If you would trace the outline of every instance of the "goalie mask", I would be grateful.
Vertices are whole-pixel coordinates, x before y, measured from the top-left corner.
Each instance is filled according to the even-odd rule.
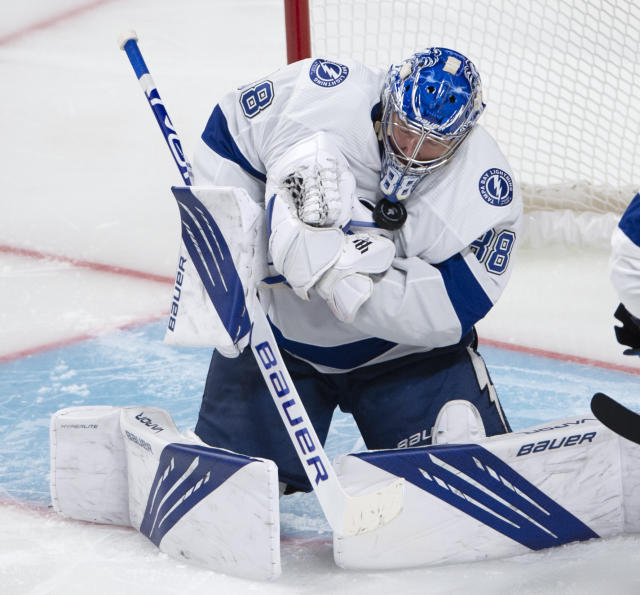
[[[382,98],[383,110],[380,132],[383,149],[380,187],[387,199],[392,202],[406,199],[419,181],[426,175],[449,161],[473,127],[485,106],[482,100],[481,82],[475,66],[463,54],[444,48],[429,48],[390,68],[385,81]]]

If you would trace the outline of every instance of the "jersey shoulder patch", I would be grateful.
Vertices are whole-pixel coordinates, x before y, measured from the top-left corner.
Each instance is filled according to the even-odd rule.
[[[490,168],[481,175],[478,185],[480,194],[484,201],[491,205],[500,207],[509,205],[513,199],[513,182],[511,176],[505,171],[499,168]]]
[[[342,83],[347,77],[349,73],[349,68],[345,65],[324,59],[315,59],[310,67],[309,76],[312,82],[321,87],[334,87]]]

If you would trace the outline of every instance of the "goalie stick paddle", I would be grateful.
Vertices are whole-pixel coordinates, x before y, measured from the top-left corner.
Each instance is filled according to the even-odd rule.
[[[629,409],[603,393],[597,393],[592,397],[591,404],[591,409],[596,418],[607,427],[621,436],[640,445],[640,414]]]
[[[386,524],[396,517],[403,508],[404,496],[404,480],[400,478],[372,493],[352,496],[345,492],[317,436],[300,397],[284,364],[269,322],[259,301],[255,300],[254,310],[251,314],[252,327],[250,344],[251,348],[275,405],[332,530],[340,535],[349,536],[371,531]],[[171,122],[140,51],[136,32],[128,31],[119,38],[120,48],[125,51],[148,100],[149,104],[183,178],[188,187],[192,184],[191,168],[185,157],[179,138]],[[237,281],[236,270],[231,271],[227,262],[227,273],[223,273],[225,267],[219,268],[220,274],[224,274],[226,284],[233,286]],[[215,310],[225,309],[229,304],[215,303],[230,297],[210,295]],[[244,293],[233,293],[244,301]],[[225,244],[224,238],[220,235],[217,240]],[[179,189],[173,188],[174,194],[180,194]],[[242,307],[234,309],[242,312]]]

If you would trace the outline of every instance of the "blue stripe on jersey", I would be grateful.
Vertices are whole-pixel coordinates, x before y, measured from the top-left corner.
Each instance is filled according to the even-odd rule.
[[[331,347],[323,347],[290,340],[284,337],[278,328],[271,324],[272,329],[278,345],[290,353],[311,362],[341,370],[348,370],[360,366],[385,353],[398,344],[378,338],[368,339]]]
[[[201,138],[207,145],[210,148],[222,157],[227,159],[237,164],[249,174],[263,182],[266,182],[266,175],[255,169],[243,154],[235,142],[229,130],[226,118],[219,105],[216,105],[207,123]]]
[[[625,211],[619,223],[620,228],[634,244],[640,246],[640,193],[635,195],[631,202]]]
[[[461,254],[457,254],[441,263],[434,265],[439,271],[443,279],[447,293],[462,327],[462,336],[469,332],[475,323],[485,316],[493,304],[469,268]]]

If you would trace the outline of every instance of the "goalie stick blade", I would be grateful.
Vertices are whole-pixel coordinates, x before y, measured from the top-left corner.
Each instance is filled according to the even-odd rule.
[[[640,445],[640,414],[629,409],[603,393],[597,393],[592,397],[591,404],[591,409],[596,418],[607,427],[621,436]]]
[[[375,530],[389,523],[397,517],[404,508],[404,500],[405,494],[404,479],[400,478],[375,491],[357,496],[346,495],[346,499],[342,528],[335,532],[345,537],[357,535]]]

